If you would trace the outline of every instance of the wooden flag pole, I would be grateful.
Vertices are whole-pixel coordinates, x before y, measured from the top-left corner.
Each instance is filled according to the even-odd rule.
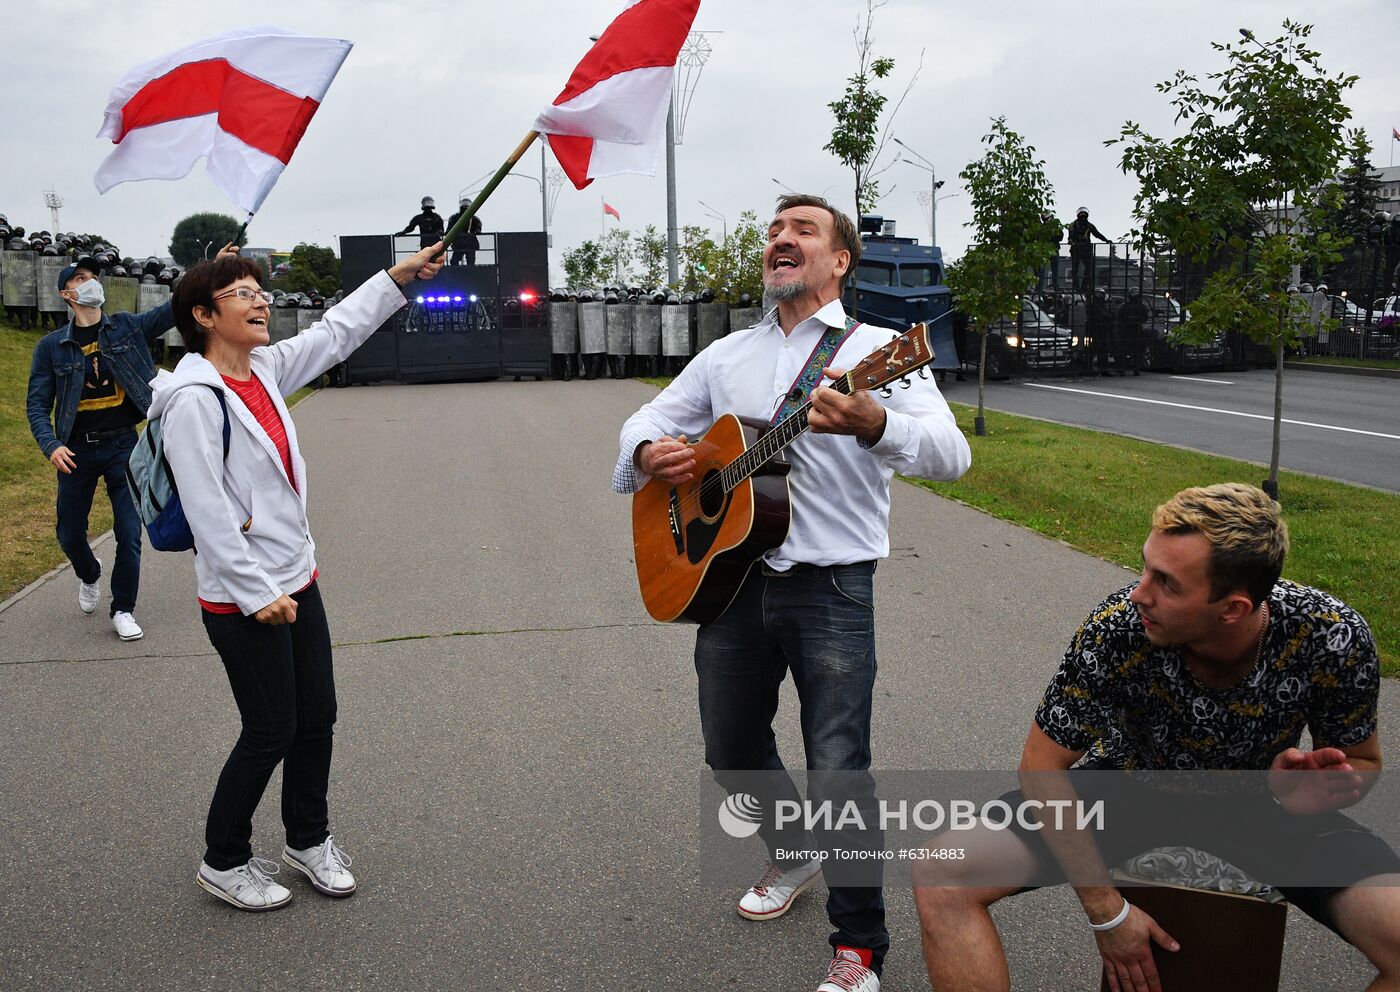
[[[450,246],[460,229],[464,227],[477,212],[481,205],[491,194],[533,143],[539,136],[539,131],[531,130],[477,195],[467,209],[445,233],[442,238],[445,249]]]

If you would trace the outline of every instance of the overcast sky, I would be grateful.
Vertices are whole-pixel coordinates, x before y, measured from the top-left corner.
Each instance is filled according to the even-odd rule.
[[[495,169],[561,88],[589,41],[621,8],[620,0],[514,0],[510,2],[317,0],[201,5],[154,0],[133,4],[72,0],[62,4],[6,2],[0,96],[0,211],[33,231],[51,226],[41,193],[51,187],[63,197],[62,228],[104,234],[129,255],[166,254],[173,224],[197,209],[238,213],[197,167],[184,181],[127,184],[99,197],[91,178],[111,145],[96,135],[108,93],[126,69],[199,38],[237,26],[266,23],[351,40],[355,45],[290,164],[249,229],[249,244],[288,249],[301,240],[335,245],[338,235],[388,233],[405,225],[426,193],[450,214],[458,192]],[[1209,42],[1235,40],[1241,25],[1273,38],[1285,16],[1315,24],[1313,39],[1327,69],[1361,77],[1347,96],[1356,124],[1367,130],[1380,165],[1390,162],[1392,126],[1400,126],[1400,5],[1393,0],[1336,0],[1284,3],[1243,0],[1081,0],[1075,3],[892,0],[875,15],[876,52],[897,61],[884,92],[897,97],[923,53],[923,67],[892,131],[937,165],[945,194],[961,191],[957,173],[976,155],[990,116],[1002,114],[1039,149],[1064,217],[1085,204],[1103,233],[1120,238],[1129,228],[1133,187],[1104,143],[1130,118],[1158,134],[1173,134],[1169,105],[1153,86],[1180,68],[1203,74],[1223,65]],[[703,0],[695,27],[708,32],[713,51],[696,88],[677,161],[679,223],[720,227],[699,200],[734,222],[745,208],[767,215],[779,190],[772,180],[848,203],[852,178],[823,147],[833,125],[827,103],[839,96],[856,59],[852,31],[864,0]],[[619,210],[624,227],[666,226],[664,172],[654,177],[602,179],[580,193],[565,183],[552,220],[554,272],[562,251],[600,233],[602,197]],[[928,238],[928,210],[917,201],[930,175],[899,161],[884,177],[881,213],[899,220],[899,233]],[[488,230],[540,230],[540,196],[534,182],[510,177],[481,211]],[[964,193],[939,202],[938,239],[951,259],[965,248],[968,202]],[[516,169],[539,176],[540,154],[533,149]]]

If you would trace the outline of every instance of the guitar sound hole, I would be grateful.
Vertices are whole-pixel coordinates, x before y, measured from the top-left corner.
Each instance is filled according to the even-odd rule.
[[[711,470],[705,474],[700,486],[700,506],[702,515],[706,517],[712,517],[718,514],[723,507],[725,494],[718,470]]]

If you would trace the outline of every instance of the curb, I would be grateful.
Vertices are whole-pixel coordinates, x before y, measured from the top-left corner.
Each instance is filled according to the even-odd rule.
[[[14,594],[0,603],[0,614],[18,603],[65,571],[71,571],[71,564],[65,561],[30,583]],[[98,547],[114,537],[113,530],[108,530],[92,541],[91,546],[95,551]]]
[[[1400,378],[1400,369],[1372,367],[1335,365],[1292,361],[1284,361],[1285,369],[1304,371],[1316,371],[1331,374],[1346,374],[1370,377],[1395,378]]]

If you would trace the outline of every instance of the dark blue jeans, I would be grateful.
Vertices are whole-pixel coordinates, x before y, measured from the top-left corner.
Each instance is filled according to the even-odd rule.
[[[282,813],[288,847],[303,849],[322,843],[329,834],[327,795],[332,752],[333,728],[337,714],[330,635],[318,586],[315,582],[292,597],[298,604],[296,623],[270,626],[242,614],[218,614],[202,611],[206,631],[224,665],[242,719],[242,730],[220,774],[207,818],[205,863],[216,870],[227,870],[247,863],[251,855],[252,818],[276,765],[283,762]]]
[[[101,567],[88,542],[89,515],[98,482],[104,480],[113,512],[116,556],[112,571],[110,613],[134,611],[139,588],[142,536],[140,519],[131,497],[125,475],[126,466],[137,437],[135,430],[90,446],[77,439],[70,445],[76,464],[71,473],[57,473],[56,532],[58,541],[80,580],[86,583],[96,583],[101,573]]]
[[[874,562],[821,568],[799,565],[787,573],[775,573],[760,564],[753,568],[734,602],[719,619],[698,629],[695,653],[705,757],[721,786],[726,786],[726,771],[775,771],[763,802],[800,798],[779,755],[772,724],[779,702],[779,688],[790,671],[800,700],[800,718],[808,775],[808,799],[817,804],[830,798],[839,810],[848,799],[855,802],[866,824],[878,824],[874,779],[869,775],[872,696],[876,672],[873,597]],[[835,885],[831,860],[827,860],[828,916],[835,929],[830,944],[871,949],[877,974],[889,943],[882,888]],[[855,840],[849,832],[816,830],[810,839],[773,833],[766,828],[760,833],[775,859],[778,848],[809,847],[825,850],[883,845],[883,836],[874,828]],[[828,770],[865,773],[838,777],[839,783],[825,782],[819,772]]]

